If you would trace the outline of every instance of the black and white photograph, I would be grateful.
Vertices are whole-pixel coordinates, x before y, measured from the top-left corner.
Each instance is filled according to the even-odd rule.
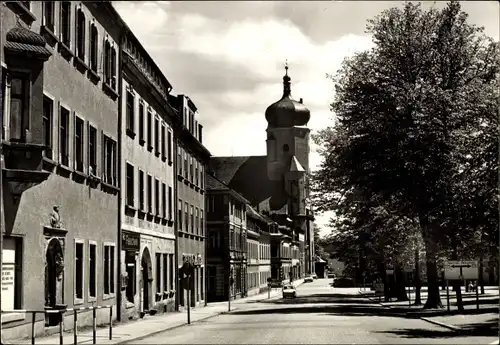
[[[1,1],[0,6],[0,190],[1,344],[499,344],[499,265],[500,55],[500,1],[370,1],[366,0],[296,1],[98,1]]]

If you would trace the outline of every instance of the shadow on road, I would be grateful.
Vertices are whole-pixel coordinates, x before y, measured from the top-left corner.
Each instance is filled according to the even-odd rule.
[[[399,329],[390,331],[376,332],[377,333],[393,334],[400,337],[411,338],[449,338],[459,336],[498,336],[498,318],[494,318],[482,324],[470,324],[461,326],[461,331],[453,331],[449,330],[445,331],[441,331],[424,329]]]
[[[262,303],[285,304],[296,304],[319,303],[325,303],[348,304],[377,304],[377,302],[367,299],[360,295],[350,295],[334,293],[335,294],[314,294],[306,296],[300,296],[300,295],[293,299],[283,299],[262,301]]]

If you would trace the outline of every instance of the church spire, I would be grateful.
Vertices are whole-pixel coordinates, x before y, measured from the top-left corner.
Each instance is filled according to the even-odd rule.
[[[288,69],[289,69],[288,65],[288,61],[286,59],[285,66],[285,75],[283,78],[283,83],[284,87],[283,92],[283,97],[287,97],[291,95],[291,82],[290,84],[291,79],[288,75]]]

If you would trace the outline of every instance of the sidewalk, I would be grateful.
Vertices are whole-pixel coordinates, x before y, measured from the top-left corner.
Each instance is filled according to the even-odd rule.
[[[359,291],[362,295],[386,308],[404,313],[408,316],[415,316],[425,321],[448,329],[461,334],[473,335],[498,336],[499,308],[499,296],[498,287],[486,287],[484,295],[479,294],[479,310],[477,309],[476,292],[462,293],[464,308],[463,312],[458,311],[456,296],[456,292],[450,290],[450,312],[447,309],[446,291],[440,291],[441,299],[444,309],[425,310],[420,306],[409,306],[409,301],[378,302],[378,297],[374,297],[374,292],[369,292]],[[428,293],[424,290],[421,294],[422,303],[425,303]],[[411,293],[411,297],[412,305],[414,302],[414,293]]]
[[[112,340],[109,340],[109,332],[108,328],[98,328],[96,332],[96,344],[119,344],[130,343],[164,331],[187,325],[187,309],[182,311],[163,314],[153,316],[147,315],[143,318],[135,321],[120,323],[113,327],[112,334]],[[211,318],[228,312],[228,301],[211,303],[204,307],[191,308],[190,313],[190,319],[191,323]],[[268,300],[268,292],[264,292],[256,295],[231,301],[231,311],[242,308],[246,304],[266,300]],[[78,344],[92,344],[93,338],[93,334],[92,329],[78,332]],[[35,344],[59,344],[59,334],[48,336],[35,338]],[[63,344],[74,344],[73,332],[72,330],[63,334]],[[31,338],[22,339],[3,342],[6,344],[31,344]],[[271,299],[275,299],[281,297],[281,289],[273,289],[270,295]],[[298,287],[303,283],[303,279],[294,282],[294,286]]]

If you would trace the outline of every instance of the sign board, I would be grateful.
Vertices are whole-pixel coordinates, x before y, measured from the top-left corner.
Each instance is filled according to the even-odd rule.
[[[477,280],[479,277],[479,266],[477,261],[447,261],[445,265],[445,279],[450,280],[458,280],[462,279],[469,280]]]
[[[122,249],[126,251],[137,251],[137,253],[140,249],[140,235],[135,233],[122,231]]]
[[[14,302],[15,292],[14,288],[15,276],[15,265],[10,263],[6,263],[2,265],[1,290],[1,305],[2,309],[6,310],[10,310],[14,309]]]
[[[394,270],[392,269],[387,269],[386,272],[387,275],[391,275],[394,274]]]

